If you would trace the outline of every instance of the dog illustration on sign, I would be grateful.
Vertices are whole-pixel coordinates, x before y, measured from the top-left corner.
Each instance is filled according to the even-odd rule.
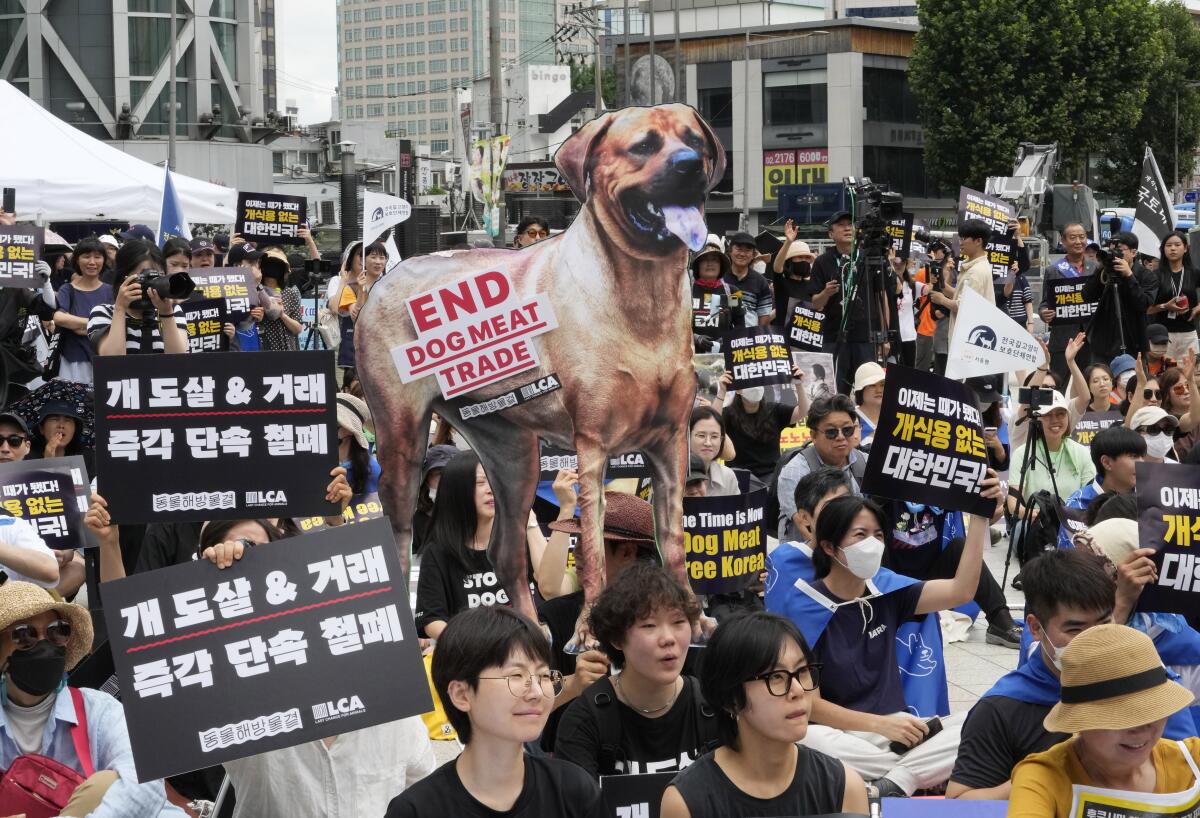
[[[686,425],[695,392],[686,269],[688,249],[700,249],[708,233],[703,213],[706,194],[724,174],[725,152],[709,125],[690,107],[678,104],[618,110],[594,119],[564,142],[554,158],[560,173],[584,204],[565,232],[522,250],[486,249],[409,259],[375,285],[355,327],[357,369],[375,420],[382,473],[379,494],[391,521],[405,571],[409,564],[412,521],[432,411],[449,420],[479,455],[497,503],[488,557],[516,608],[537,621],[527,579],[526,526],[539,475],[539,437],[578,454],[581,539],[576,562],[586,601],[581,624],[604,583],[603,484],[609,456],[632,451],[644,452],[653,482],[656,539],[666,568],[687,588],[682,525],[682,494],[687,463]],[[546,393],[521,388],[551,377],[562,387]]]

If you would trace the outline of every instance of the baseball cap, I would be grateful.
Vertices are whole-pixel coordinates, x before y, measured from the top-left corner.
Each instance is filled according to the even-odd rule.
[[[217,233],[213,238],[213,243],[219,252],[224,252],[228,250],[230,245],[230,239],[228,234],[224,233]]]
[[[755,238],[747,232],[742,231],[734,234],[729,240],[730,246],[737,245],[748,245],[757,249],[757,244]]]
[[[1166,344],[1169,340],[1169,334],[1167,328],[1161,324],[1155,323],[1147,326],[1146,333],[1149,343],[1154,344]]]
[[[852,214],[847,210],[839,210],[833,213],[825,223],[826,227],[831,227],[839,221],[852,218]]]
[[[120,244],[116,237],[111,234],[106,233],[98,236],[98,241],[102,244],[119,249]]]
[[[257,250],[255,245],[248,243],[242,243],[230,248],[227,255],[226,262],[228,266],[238,266],[244,260],[257,260],[264,256],[262,252]]]
[[[423,483],[430,473],[437,469],[443,469],[458,452],[457,447],[447,444],[440,444],[430,447],[427,451],[423,461],[421,473]]]
[[[1063,410],[1069,412],[1069,404],[1063,393],[1057,390],[1052,390],[1052,399],[1049,404],[1043,407],[1041,411],[1047,413],[1057,410]]]
[[[216,252],[215,246],[210,239],[203,237],[194,238],[190,243],[190,248],[193,254],[200,252]]]
[[[708,477],[704,462],[697,454],[692,453],[689,457],[689,467],[685,483],[689,483],[700,480],[704,480]]]
[[[0,415],[0,423],[11,423],[17,426],[26,436],[30,435],[29,428],[24,418],[18,414],[11,412],[2,412]]]
[[[1113,359],[1110,366],[1110,370],[1115,381],[1121,375],[1136,368],[1136,363],[1133,357],[1127,354],[1123,354]]]
[[[147,225],[141,224],[136,224],[131,226],[128,230],[124,231],[119,234],[120,238],[127,240],[136,239],[152,242],[156,241],[154,233]]]
[[[1174,424],[1178,424],[1177,419],[1159,406],[1143,406],[1136,411],[1129,422],[1130,428],[1136,430],[1143,427],[1150,427],[1154,426],[1165,419],[1170,419]]]
[[[868,362],[859,366],[856,371],[852,391],[856,392],[870,386],[884,381],[886,374],[884,368],[875,362]]]

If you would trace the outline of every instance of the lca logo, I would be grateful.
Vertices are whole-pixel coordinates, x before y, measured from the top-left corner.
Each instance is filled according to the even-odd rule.
[[[250,491],[245,493],[245,502],[247,506],[273,506],[282,505],[287,503],[286,493],[281,490],[276,491]]]
[[[364,711],[365,706],[359,697],[353,695],[333,701],[319,703],[312,706],[313,717],[316,723],[342,718]]]

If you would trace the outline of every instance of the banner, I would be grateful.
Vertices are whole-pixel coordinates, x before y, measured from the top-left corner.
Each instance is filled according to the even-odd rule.
[[[544,440],[539,440],[540,453],[539,474],[539,481],[555,481],[558,471],[565,469],[578,471],[578,458],[575,452],[555,446]],[[648,462],[644,454],[635,451],[610,456],[605,472],[605,480],[649,477],[651,473]]]
[[[765,568],[766,531],[764,523],[767,490],[759,489],[749,493],[725,496],[685,497],[683,502],[685,550],[688,573],[693,592],[703,595],[736,593],[752,584]]]
[[[981,220],[989,225],[993,233],[1006,234],[1008,222],[1016,217],[1015,211],[1010,203],[966,187],[961,187],[958,205],[958,214],[959,224],[971,219]]]
[[[768,150],[763,152],[763,202],[778,200],[779,188],[783,186],[821,184],[827,181],[829,158],[828,148]]]
[[[911,501],[990,518],[995,508],[995,501],[980,497],[980,484],[986,475],[987,459],[975,394],[972,389],[957,381],[901,366],[891,365],[888,370],[880,414],[881,424],[876,428],[861,491],[897,500]]]
[[[790,313],[791,317],[788,327],[788,342],[793,349],[816,352],[820,352],[824,346],[824,326],[825,314],[819,311],[810,303],[793,300]]]
[[[180,238],[190,242],[192,238],[190,229],[174,186],[171,172],[168,166],[165,170],[165,179],[157,235],[157,245],[161,248],[170,238]]]
[[[1160,242],[1175,227],[1174,209],[1171,203],[1172,199],[1163,180],[1151,148],[1146,145],[1137,198],[1132,231],[1139,241],[1139,252],[1158,259]]]
[[[471,177],[471,189],[475,198],[483,203],[483,226],[489,236],[495,238],[499,233],[499,204],[503,195],[503,175],[508,155],[510,138],[507,134],[475,141],[471,153],[470,173]]]
[[[1084,413],[1074,425],[1071,435],[1072,439],[1085,446],[1090,446],[1093,438],[1102,430],[1124,422],[1124,417],[1117,411],[1098,412],[1089,411]]]
[[[1139,547],[1152,548],[1158,552],[1154,558],[1158,576],[1157,583],[1144,586],[1137,606],[1140,611],[1181,613],[1193,616],[1200,608],[1200,560],[1197,556],[1200,544],[1200,466],[1184,464],[1140,462],[1136,465]]]
[[[1026,329],[970,288],[964,288],[961,295],[958,312],[950,342],[946,377],[953,379],[960,379],[1035,369],[1045,362],[1045,354],[1041,346]]]
[[[1081,323],[1089,320],[1096,310],[1097,301],[1084,301],[1083,289],[1093,278],[1095,274],[1072,278],[1047,280],[1043,283],[1050,288],[1055,314],[1054,321],[1055,325]]]
[[[25,520],[33,526],[50,549],[63,550],[97,546],[98,542],[84,524],[84,516],[90,504],[90,484],[85,463],[81,455],[60,458],[28,460],[0,464],[0,513]]]
[[[339,513],[340,509],[324,499],[331,471],[338,463],[334,360],[326,351],[114,356],[99,356],[94,360],[96,451],[99,493],[106,499],[113,520],[120,523],[300,516]]]
[[[663,794],[678,772],[650,772],[638,774],[610,775],[600,777],[600,786],[603,803],[603,814],[609,818],[659,818]]]
[[[344,524],[351,525],[381,518],[385,515],[378,494],[373,492],[353,497],[350,503],[342,512]],[[328,525],[325,516],[314,516],[297,519],[294,521],[302,534],[326,529]]]
[[[228,350],[228,339],[222,330],[226,321],[225,300],[221,298],[188,300],[181,305],[185,318],[189,353],[223,351]]]
[[[558,324],[547,295],[541,292],[525,298],[515,290],[508,272],[492,270],[475,274],[466,280],[413,296],[405,302],[417,334],[415,341],[393,348],[391,353],[402,382],[408,383],[431,374],[435,375],[443,396],[449,400],[540,365],[538,354],[530,341],[535,337],[557,328]]]
[[[889,221],[885,226],[885,231],[891,242],[891,248],[895,251],[896,257],[908,261],[913,233],[914,215],[906,212],[901,219]]]
[[[196,300],[221,298],[225,300],[225,309],[227,320],[237,323],[245,318],[252,307],[258,305],[257,284],[250,268],[242,267],[222,267],[220,268],[192,268],[187,271],[196,287],[191,299]]]
[[[42,283],[36,274],[34,267],[41,255],[45,231],[44,227],[16,226],[0,225],[0,288],[16,288],[35,289],[40,288]]]
[[[363,218],[364,229],[363,246],[367,247],[388,229],[407,220],[411,215],[411,204],[404,199],[368,190],[364,191]]]
[[[750,387],[792,383],[791,360],[785,337],[769,327],[745,327],[732,329],[726,335],[723,344],[726,371],[732,372],[733,382],[730,390],[738,390]]]
[[[203,559],[104,583],[104,611],[137,773],[142,781],[190,771],[369,727],[433,709],[396,546],[387,520],[373,520],[363,524],[255,546],[230,568],[221,571]]]
[[[988,256],[992,269],[993,279],[1006,279],[1012,275],[1011,267],[1016,257],[1016,241],[1004,235],[994,233],[984,249]]]
[[[1195,784],[1179,792],[1163,793],[1147,793],[1119,790],[1076,784],[1072,788],[1072,805],[1069,815],[1074,818],[1200,818],[1200,784]]]
[[[234,231],[248,241],[263,245],[290,244],[304,244],[298,232],[300,226],[306,224],[307,198],[303,196],[277,194],[238,192],[237,213]]]

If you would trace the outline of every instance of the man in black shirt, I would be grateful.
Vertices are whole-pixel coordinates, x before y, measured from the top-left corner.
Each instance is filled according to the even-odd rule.
[[[1108,362],[1122,354],[1136,355],[1148,352],[1147,335],[1147,312],[1158,292],[1158,276],[1147,271],[1136,260],[1140,240],[1131,232],[1121,232],[1112,237],[1112,245],[1119,255],[1114,255],[1112,262],[1084,286],[1082,296],[1085,301],[1097,303],[1096,311],[1086,330],[1094,362]]]

